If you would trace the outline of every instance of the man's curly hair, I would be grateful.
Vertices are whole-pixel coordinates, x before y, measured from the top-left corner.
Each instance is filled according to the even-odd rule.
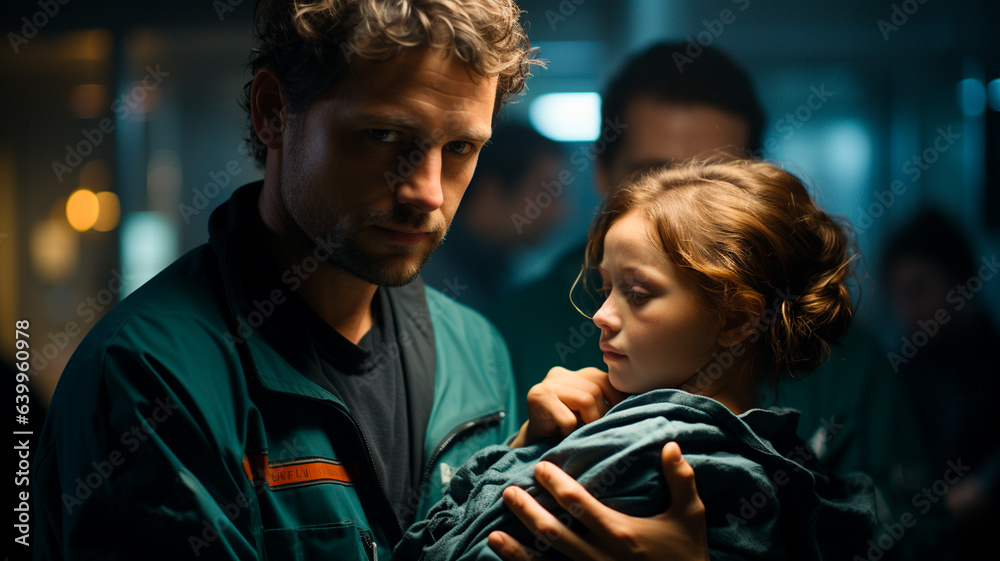
[[[258,0],[254,15],[254,44],[249,63],[252,74],[265,67],[271,67],[281,77],[291,113],[302,111],[317,97],[332,88],[344,74],[355,56],[368,60],[383,61],[392,58],[404,47],[426,46],[450,50],[475,74],[498,78],[494,119],[505,102],[523,89],[532,64],[538,63],[531,57],[528,39],[519,21],[521,11],[512,0]],[[249,123],[247,138],[255,158],[263,166],[267,150]],[[250,118],[251,79],[244,87],[242,103]]]

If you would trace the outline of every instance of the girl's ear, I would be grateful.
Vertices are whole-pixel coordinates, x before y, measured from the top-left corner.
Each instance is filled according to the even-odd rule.
[[[742,342],[758,329],[761,319],[761,315],[745,309],[742,310],[734,310],[728,313],[725,317],[725,322],[719,333],[717,341],[719,345],[729,348]]]

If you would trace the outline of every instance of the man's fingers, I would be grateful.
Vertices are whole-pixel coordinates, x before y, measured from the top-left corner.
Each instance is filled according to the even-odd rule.
[[[618,513],[604,505],[590,494],[584,487],[554,464],[543,460],[537,464],[535,468],[536,479],[557,501],[566,511],[581,522],[592,531],[604,534],[608,533],[602,521],[615,519]]]
[[[704,510],[703,504],[697,492],[694,471],[692,467],[683,458],[679,445],[675,442],[671,441],[664,446],[661,453],[662,470],[671,494],[671,505],[668,511],[672,513],[695,514]]]
[[[488,537],[488,545],[503,559],[507,561],[537,561],[543,559],[539,553],[524,546],[508,534],[501,531],[493,531]]]
[[[542,554],[546,553],[549,549],[553,549],[573,559],[578,560],[586,559],[595,560],[600,558],[599,552],[591,545],[587,543],[575,533],[569,529],[525,491],[515,486],[510,486],[503,493],[503,499],[508,508],[518,517],[529,531],[537,538],[532,545]]]

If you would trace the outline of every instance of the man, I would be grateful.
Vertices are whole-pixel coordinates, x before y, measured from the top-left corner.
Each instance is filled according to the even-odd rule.
[[[377,1],[294,3],[287,0],[262,0],[257,7],[252,81],[246,88],[252,143],[264,169],[264,181],[239,188],[210,218],[210,242],[188,253],[117,306],[86,337],[62,376],[38,448],[34,479],[36,559],[252,559],[385,558],[408,524],[421,516],[440,495],[453,470],[476,450],[511,435],[514,404],[508,355],[502,339],[483,318],[414,280],[451,221],[501,103],[522,86],[530,61],[516,6],[510,0],[480,0],[463,4],[430,0],[406,3]],[[704,558],[704,534],[692,472],[676,451],[663,449],[664,471],[675,490],[672,508],[661,517],[631,520],[592,502],[576,509],[601,541],[595,545],[567,532],[556,548],[576,558],[659,536]],[[589,495],[559,472],[545,482],[559,501],[586,501]],[[533,531],[552,530],[551,516],[523,500],[511,506]],[[524,558],[524,548],[501,537],[492,544],[510,558]]]

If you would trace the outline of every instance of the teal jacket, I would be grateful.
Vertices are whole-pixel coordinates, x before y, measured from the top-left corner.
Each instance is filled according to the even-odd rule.
[[[713,560],[846,560],[865,555],[875,522],[874,496],[870,479],[862,473],[840,478],[826,474],[795,434],[796,412],[755,409],[737,416],[712,399],[671,389],[657,390],[630,397],[613,408],[602,418],[582,427],[558,443],[547,442],[516,449],[496,445],[479,452],[454,475],[447,496],[431,510],[426,519],[413,525],[397,548],[392,561],[419,559],[427,561],[499,559],[486,544],[488,534],[502,529],[540,553],[550,553],[551,542],[529,535],[504,504],[501,495],[508,484],[521,486],[567,525],[577,526],[572,516],[560,508],[533,478],[534,464],[543,459],[559,466],[607,506],[630,515],[647,517],[662,513],[669,506],[669,493],[661,472],[660,451],[667,441],[677,441],[695,472],[697,488],[705,507],[710,555]]]
[[[188,253],[116,306],[85,338],[61,376],[39,444],[33,479],[36,559],[363,559],[386,558],[403,531],[372,461],[365,434],[342,402],[317,379],[308,377],[295,365],[304,357],[286,356],[267,338],[266,320],[296,286],[282,284],[263,293],[254,293],[245,271],[252,268],[260,248],[246,247],[248,216],[255,218],[259,184],[240,188],[210,219],[211,242]],[[399,344],[387,354],[401,360],[407,379],[433,383],[433,403],[423,446],[421,494],[410,501],[418,519],[441,497],[452,471],[476,451],[513,433],[514,392],[508,353],[502,338],[484,318],[418,282],[388,290]]]

